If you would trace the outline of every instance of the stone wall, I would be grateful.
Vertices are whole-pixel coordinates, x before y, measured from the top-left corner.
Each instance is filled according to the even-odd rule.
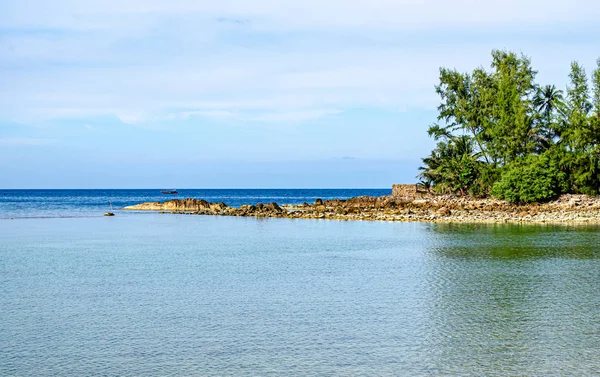
[[[427,193],[427,190],[422,187],[416,184],[394,184],[392,187],[392,196],[396,198],[413,199],[417,197],[422,196]]]

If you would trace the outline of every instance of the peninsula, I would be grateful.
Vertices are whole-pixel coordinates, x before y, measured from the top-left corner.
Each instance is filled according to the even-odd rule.
[[[535,81],[536,73],[528,57],[507,51],[494,50],[492,54],[491,71],[480,68],[464,73],[442,67],[436,91],[441,100],[437,121],[429,127],[428,133],[437,143],[430,155],[422,159],[419,185],[394,185],[391,195],[379,197],[359,197],[343,200],[320,200],[299,205],[271,204],[244,205],[238,208],[202,200],[190,199],[138,204],[124,209],[212,215],[359,220],[470,222],[600,222],[600,88],[600,58],[589,80],[585,70],[578,62],[572,62],[566,92],[553,85],[541,85]]]
[[[238,207],[232,207],[222,202],[213,203],[200,199],[179,199],[162,202],[149,202],[127,207],[123,210],[148,211],[178,214],[306,219],[363,220],[418,222],[499,222],[558,223],[573,222],[600,223],[600,198],[584,195],[566,194],[553,201],[545,203],[514,204],[505,200],[490,198],[476,198],[452,195],[439,195],[420,190],[417,185],[393,185],[392,195],[377,197],[362,196],[348,199],[326,200],[318,199],[313,203],[305,203],[296,205],[272,203],[255,205],[249,204]]]

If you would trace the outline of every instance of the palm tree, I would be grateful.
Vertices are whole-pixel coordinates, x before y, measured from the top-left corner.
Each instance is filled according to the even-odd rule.
[[[424,165],[419,168],[421,172],[418,176],[425,187],[433,187],[436,192],[441,193],[457,193],[464,195],[468,192],[473,183],[477,178],[479,165],[483,164],[478,160],[479,154],[475,152],[472,138],[465,135],[456,137],[452,137],[447,141],[439,142],[437,146],[428,157],[422,159]]]
[[[554,111],[564,106],[563,99],[563,91],[559,89],[556,89],[555,85],[546,85],[546,86],[538,88],[537,92],[534,98],[534,104],[538,113],[542,114],[546,117],[551,117]]]
[[[540,128],[544,130],[546,140],[550,142],[561,135],[559,124],[556,120],[556,114],[564,111],[565,104],[564,103],[563,91],[555,87],[555,85],[547,85],[538,89],[533,99],[533,104],[538,115],[541,119],[543,124]]]

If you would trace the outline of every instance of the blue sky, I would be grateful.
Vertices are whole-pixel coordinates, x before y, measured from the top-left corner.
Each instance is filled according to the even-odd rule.
[[[488,63],[491,49],[508,49],[530,55],[540,83],[553,83],[565,88],[571,60],[578,60],[591,72],[600,53],[600,2],[590,0],[560,1],[485,1],[323,0],[285,1],[257,0],[192,1],[114,0],[9,0],[0,2],[0,188],[276,187],[388,187],[397,182],[414,182],[420,160],[434,145],[424,132],[435,119],[438,101],[433,90],[440,65],[466,71]]]

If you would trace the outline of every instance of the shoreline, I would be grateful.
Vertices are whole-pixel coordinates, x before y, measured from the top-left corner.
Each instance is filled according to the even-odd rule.
[[[177,214],[225,216],[302,219],[318,219],[356,221],[383,221],[445,223],[501,223],[524,224],[600,224],[600,197],[566,194],[552,202],[517,205],[501,200],[488,198],[484,199],[443,195],[424,194],[417,197],[400,197],[392,195],[377,197],[362,196],[343,200],[325,200],[317,199],[313,204],[305,203],[297,205],[272,203],[231,207],[221,202],[213,203],[200,199],[176,199],[163,202],[148,202],[122,208],[131,211],[148,211]]]

